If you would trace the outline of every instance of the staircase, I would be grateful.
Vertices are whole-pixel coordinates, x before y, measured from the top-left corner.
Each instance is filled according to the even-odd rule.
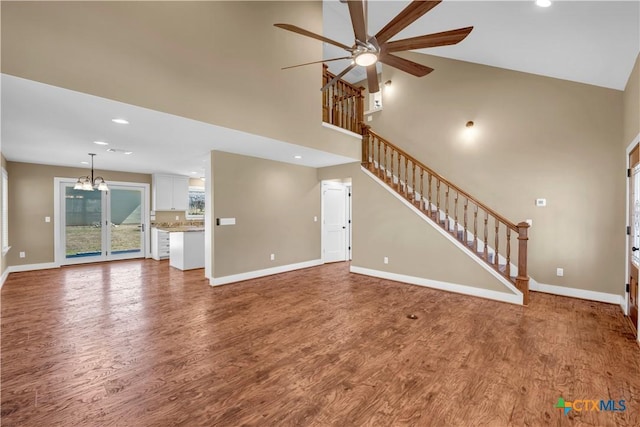
[[[523,303],[527,306],[529,295],[529,278],[527,272],[527,245],[529,224],[525,222],[515,224],[494,211],[399,148],[372,131],[369,126],[362,126],[362,166],[377,177],[386,185],[417,208],[432,222],[452,236],[466,248],[470,255],[480,258],[483,262],[515,286],[523,295]]]

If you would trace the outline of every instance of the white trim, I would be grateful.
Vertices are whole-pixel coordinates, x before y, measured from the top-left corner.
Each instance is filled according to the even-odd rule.
[[[433,220],[412,204],[368,170],[365,167],[361,166],[361,170],[396,198],[417,214],[421,218],[468,256],[474,261],[498,280],[516,295],[519,295],[522,299],[522,292],[517,289],[512,283],[478,257],[468,248],[460,242],[452,235],[433,222]]]
[[[523,305],[523,297],[520,292],[519,295],[474,287],[429,279],[370,269],[351,265],[350,272],[399,282],[422,286],[471,296],[520,305]]]
[[[624,288],[625,297],[622,298],[621,305],[625,316],[629,316],[629,294],[626,290],[626,284],[629,277],[629,243],[630,236],[626,235],[625,244],[625,271],[624,282],[625,290]],[[625,161],[626,169],[630,169],[629,160],[629,156],[631,152],[636,145],[640,144],[640,132],[625,149]],[[625,221],[627,226],[630,226],[629,219],[629,179],[626,179],[625,206]],[[640,340],[640,334],[638,334],[638,340]]]
[[[9,273],[10,273],[8,268],[8,266],[0,277],[0,287],[1,289],[5,282],[8,277]]]
[[[620,295],[595,291],[546,284],[540,283],[530,283],[530,290],[540,292],[556,295],[576,298],[600,302],[620,305],[624,298]]]
[[[334,125],[328,123],[323,121],[322,126],[345,134],[353,137],[362,140],[362,135],[353,132]]]
[[[50,262],[48,263],[27,264],[11,266],[7,267],[7,271],[10,273],[30,271],[49,269],[58,268],[60,267],[54,262]]]
[[[262,277],[280,273],[292,271],[300,269],[318,266],[323,264],[321,259],[307,261],[293,264],[285,265],[259,270],[232,275],[215,278],[210,278],[210,285],[213,286],[223,285],[236,282]]]

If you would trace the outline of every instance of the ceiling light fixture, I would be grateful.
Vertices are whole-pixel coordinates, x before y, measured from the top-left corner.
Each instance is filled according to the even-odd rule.
[[[297,159],[302,159],[302,156],[300,155],[295,155],[294,158]]]
[[[474,126],[474,122],[472,121],[468,121],[465,126],[468,128],[470,128]]]
[[[551,4],[552,4],[550,0],[536,0],[536,5],[540,7],[544,7],[545,8],[551,6]]]
[[[106,145],[110,145],[109,144],[108,142],[100,141],[94,141],[94,144],[106,146]]]
[[[365,51],[355,56],[355,63],[358,65],[366,67],[372,65],[376,63],[378,59],[378,57],[375,53],[367,51]]]
[[[130,122],[125,119],[119,118],[115,118],[111,120],[113,121],[112,122],[119,124],[130,124],[128,123]]]
[[[79,190],[92,191],[95,189],[102,191],[109,191],[108,187],[104,179],[100,176],[94,177],[94,173],[93,160],[96,153],[88,153],[91,157],[91,175],[79,177],[74,187],[74,190]]]
[[[125,155],[129,155],[133,153],[132,151],[125,151],[124,153]]]

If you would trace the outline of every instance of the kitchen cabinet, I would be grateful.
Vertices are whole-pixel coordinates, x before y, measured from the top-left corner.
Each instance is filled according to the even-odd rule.
[[[153,187],[152,210],[157,211],[169,211],[173,210],[180,211],[187,211],[189,202],[189,177],[176,175],[170,175],[154,174],[152,178]]]
[[[158,229],[154,227],[151,234],[151,244],[152,258],[155,260],[167,259],[170,255],[170,237],[169,232]]]

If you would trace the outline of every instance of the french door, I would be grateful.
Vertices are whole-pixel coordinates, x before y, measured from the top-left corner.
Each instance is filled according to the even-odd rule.
[[[109,184],[109,191],[86,191],[73,189],[75,182],[60,182],[60,231],[59,258],[62,264],[72,264],[144,257],[146,252],[145,244],[146,240],[145,214],[146,187],[139,185],[119,185]]]
[[[630,170],[629,195],[629,211],[630,237],[629,242],[630,246],[628,263],[629,267],[629,317],[637,334],[638,322],[638,288],[640,257],[640,144],[631,151],[629,159]]]

